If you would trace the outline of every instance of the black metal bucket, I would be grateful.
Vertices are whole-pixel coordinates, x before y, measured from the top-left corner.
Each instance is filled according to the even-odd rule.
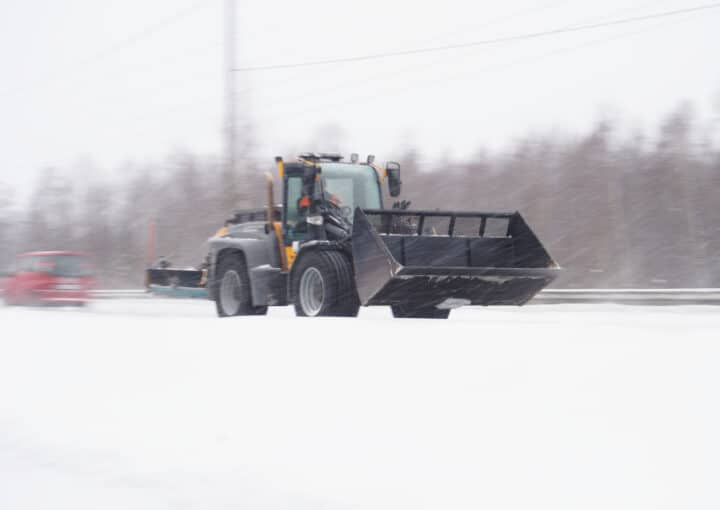
[[[560,270],[519,213],[488,213],[394,210],[360,210],[355,211],[352,239],[352,245],[356,284],[362,305],[404,305],[415,307],[453,308],[464,305],[522,305],[553,280]]]

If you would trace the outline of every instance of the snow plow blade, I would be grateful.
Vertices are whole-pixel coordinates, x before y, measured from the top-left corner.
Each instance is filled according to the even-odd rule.
[[[560,270],[519,213],[491,213],[357,209],[354,214],[352,245],[356,284],[361,303],[365,305],[403,305],[414,307],[454,308],[465,305],[522,305],[555,279]]]
[[[152,294],[170,297],[208,298],[208,295],[205,286],[205,275],[203,270],[171,268],[151,268],[146,270],[146,287]]]

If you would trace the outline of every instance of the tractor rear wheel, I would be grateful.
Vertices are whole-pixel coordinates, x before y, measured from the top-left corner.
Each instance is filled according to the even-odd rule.
[[[225,317],[243,315],[266,315],[268,306],[253,306],[252,303],[250,283],[245,262],[240,256],[224,256],[219,261],[217,274],[218,284],[215,302],[218,316]]]
[[[304,255],[293,270],[292,288],[296,315],[305,317],[312,316],[330,316],[353,317],[357,316],[360,304],[354,281],[352,266],[348,257],[340,251],[317,251]]]
[[[391,305],[392,313],[395,318],[416,318],[439,319],[447,319],[450,313],[450,309],[440,309],[433,307],[413,307],[406,305]]]

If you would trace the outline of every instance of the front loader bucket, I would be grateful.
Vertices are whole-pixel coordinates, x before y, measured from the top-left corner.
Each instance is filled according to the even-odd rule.
[[[519,213],[482,213],[398,210],[362,210],[358,208],[355,212],[352,237],[352,249],[357,289],[362,305],[404,305],[412,307],[452,308],[464,305],[522,305],[552,281],[560,270]]]

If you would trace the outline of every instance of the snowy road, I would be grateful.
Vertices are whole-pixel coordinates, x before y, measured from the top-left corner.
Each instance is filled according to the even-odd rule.
[[[87,310],[0,308],[0,510],[301,508],[406,509],[564,509],[719,508],[720,496],[720,308],[567,305],[458,310],[449,321],[393,321],[387,309],[362,310],[360,319],[295,319],[289,309],[272,310],[268,317],[216,320],[211,304],[203,301],[113,300],[97,302]]]

